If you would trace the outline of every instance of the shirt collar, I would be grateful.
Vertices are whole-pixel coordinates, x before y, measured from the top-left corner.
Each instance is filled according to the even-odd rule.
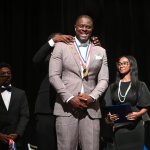
[[[81,43],[77,38],[75,35],[75,40],[77,45],[80,47],[84,47],[88,46],[89,42],[89,40],[85,43]]]

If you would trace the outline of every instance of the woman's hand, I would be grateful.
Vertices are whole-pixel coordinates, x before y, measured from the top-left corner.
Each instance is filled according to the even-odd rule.
[[[127,120],[135,120],[140,117],[147,112],[147,108],[143,108],[138,112],[134,112],[130,113],[126,116]]]
[[[140,116],[139,113],[140,112],[134,112],[130,113],[126,116],[127,120],[135,120]]]
[[[106,120],[106,122],[112,124],[110,123],[114,123],[115,120],[116,122],[119,118],[117,114],[111,114],[110,111],[107,115]]]

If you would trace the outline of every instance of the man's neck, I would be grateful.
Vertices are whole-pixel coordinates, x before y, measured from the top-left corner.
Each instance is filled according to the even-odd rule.
[[[75,40],[77,44],[77,45],[86,44],[84,43],[89,43],[89,40],[85,41],[84,42],[80,40],[75,36]]]

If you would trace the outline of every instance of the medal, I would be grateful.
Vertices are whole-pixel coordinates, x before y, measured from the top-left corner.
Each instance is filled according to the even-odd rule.
[[[83,69],[82,74],[82,78],[86,79],[87,81],[89,73],[88,70],[88,62],[90,54],[90,52],[92,48],[92,43],[91,45],[90,41],[86,49],[86,54],[85,58],[83,57],[79,47],[78,46],[76,42],[76,39],[74,42],[74,46],[77,53],[79,57],[79,59],[81,63],[81,65]]]
[[[87,78],[88,76],[88,70],[89,69],[85,68],[83,70],[83,78]]]

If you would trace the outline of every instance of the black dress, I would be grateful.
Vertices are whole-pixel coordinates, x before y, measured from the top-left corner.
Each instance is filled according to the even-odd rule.
[[[142,117],[141,117],[136,120],[123,123],[116,123],[114,124],[115,128],[113,139],[114,139],[114,150],[143,150],[144,144],[144,129]],[[118,87],[116,91],[115,90],[113,96],[112,94],[112,86],[113,84],[109,87],[106,93],[104,99],[107,107],[108,106],[117,104],[130,103],[134,112],[138,111],[143,108],[150,106],[150,93],[145,83],[144,82],[140,82],[140,86],[138,91],[138,95],[137,93],[132,91],[132,87],[129,91],[126,97],[124,102],[120,102],[119,98],[118,97]],[[129,86],[130,82],[122,82],[120,87],[122,95],[124,95],[126,91]]]

